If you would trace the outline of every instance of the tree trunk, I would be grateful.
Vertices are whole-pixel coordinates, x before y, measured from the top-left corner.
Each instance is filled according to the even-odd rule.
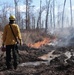
[[[18,1],[20,0],[14,0],[15,8],[15,12],[16,22],[18,25]]]
[[[53,0],[53,23],[55,29],[55,0]]]
[[[46,1],[47,8],[46,15],[45,27],[45,31],[47,34],[48,26],[48,20],[49,8],[50,0],[48,2]]]
[[[73,26],[73,25],[72,22],[73,24],[72,20],[73,22],[72,13],[72,1],[70,0],[70,6],[71,18],[71,26]]]
[[[66,1],[67,0],[64,0],[64,3],[62,15],[62,29],[64,26],[64,12]]]

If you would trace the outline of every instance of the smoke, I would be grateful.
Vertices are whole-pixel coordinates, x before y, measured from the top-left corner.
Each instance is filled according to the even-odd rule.
[[[53,41],[54,45],[57,46],[63,47],[68,46],[73,46],[74,44],[74,28],[70,27],[69,28],[65,28],[57,29],[57,28],[50,31],[51,34],[55,36],[56,36],[57,39]]]

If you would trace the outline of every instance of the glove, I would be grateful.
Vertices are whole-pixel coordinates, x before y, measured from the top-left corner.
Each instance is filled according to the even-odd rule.
[[[2,52],[5,52],[6,51],[6,47],[5,47],[3,42],[1,49]]]
[[[21,39],[20,41],[20,45],[22,45],[23,44]]]

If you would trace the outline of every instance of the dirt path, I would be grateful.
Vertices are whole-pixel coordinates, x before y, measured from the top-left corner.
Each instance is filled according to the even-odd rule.
[[[22,51],[20,51],[20,55],[21,61],[19,66],[18,66],[17,70],[3,70],[2,72],[1,68],[5,67],[4,64],[3,58],[1,62],[0,60],[0,75],[74,75],[74,67],[71,62],[71,65],[70,63],[66,64],[63,63],[65,62],[61,63],[60,62],[62,58],[62,60],[66,58],[63,54],[63,57],[62,54],[63,52],[64,54],[63,48],[59,48],[58,52],[56,49],[54,52],[53,48],[52,48],[49,46],[50,47],[46,46],[40,49],[32,49],[34,48],[30,49],[30,47],[27,51],[26,49]],[[61,56],[57,57],[59,58],[54,58],[51,62],[50,64],[49,62],[46,64],[47,61],[43,61],[38,59],[38,57],[44,55],[48,53],[48,52],[51,53],[53,52],[54,55],[57,54],[55,55],[60,54]],[[68,49],[64,49],[66,53],[67,50]],[[23,63],[25,64],[22,64],[21,63]],[[62,51],[59,51],[60,50]]]

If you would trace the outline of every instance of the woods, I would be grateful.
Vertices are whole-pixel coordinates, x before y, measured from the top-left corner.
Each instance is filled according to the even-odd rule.
[[[4,0],[7,2],[1,1],[0,6],[1,4],[0,11],[0,61],[0,75],[74,75],[74,36],[74,28],[73,23],[74,25],[73,19],[74,21],[74,14],[73,16],[74,10],[74,0],[9,0]],[[2,47],[3,48],[6,47],[6,51],[2,51]],[[19,26],[16,25],[18,24]],[[19,28],[20,26],[20,30]],[[4,41],[3,39],[4,37]],[[18,42],[19,40],[19,44]],[[15,27],[17,28],[14,28]]]
[[[48,29],[53,28],[61,28],[65,27],[65,24],[67,24],[69,26],[73,26],[73,17],[72,13],[73,15],[72,8],[72,2],[73,1],[69,0],[70,2],[70,11],[69,9],[70,14],[69,15],[71,16],[65,15],[66,13],[66,2],[68,1],[64,0],[64,1],[62,5],[58,4],[57,1],[58,0],[45,0],[45,4],[43,6],[42,2],[43,4],[43,0],[40,0],[39,8],[36,10],[35,11],[36,7],[37,6],[33,5],[33,1],[31,0],[21,0],[23,1],[19,0],[13,0],[14,4],[15,5],[11,5],[7,3],[5,3],[1,5],[2,7],[0,14],[0,26],[3,28],[8,22],[8,16],[12,14],[14,14],[16,17],[16,22],[20,27],[20,29],[29,29],[27,30],[32,29],[45,29],[45,33],[46,31],[47,33]],[[22,12],[20,7],[19,4],[23,4],[21,5],[25,8],[24,9]],[[66,23],[67,19],[69,21]],[[62,9],[59,8],[63,7],[62,8]]]

